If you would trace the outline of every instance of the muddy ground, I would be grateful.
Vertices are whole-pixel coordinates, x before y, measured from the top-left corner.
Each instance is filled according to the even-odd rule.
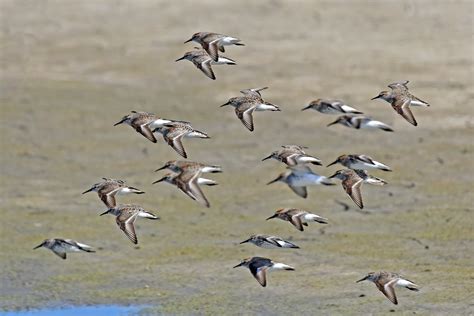
[[[10,310],[78,305],[147,305],[149,314],[374,314],[473,314],[474,273],[473,194],[473,1],[199,1],[1,1],[1,153],[0,309]],[[384,187],[363,187],[365,211],[358,211],[339,186],[311,188],[307,200],[294,195],[284,184],[264,185],[286,169],[276,161],[261,161],[268,153],[289,142],[304,145],[327,165],[342,153],[365,153],[393,167],[393,173],[374,172],[390,183]],[[190,159],[221,165],[226,172],[210,176],[220,185],[204,189],[212,208],[203,208],[167,184],[150,185],[162,175],[152,171],[178,155],[161,140],[155,145],[125,126],[112,125],[131,110],[152,111],[166,118],[188,120],[213,138],[184,140]],[[139,204],[160,216],[162,220],[137,222],[139,245],[135,248],[117,228],[113,217],[98,217],[106,209],[95,194],[80,195],[102,177],[120,178],[147,194],[119,197],[118,202]],[[198,31],[215,31],[240,37],[247,46],[227,48],[226,56],[237,60],[237,66],[214,66],[217,81],[209,80],[188,62],[173,62],[194,46],[182,42]],[[299,109],[318,97],[339,98],[394,127],[395,133],[350,130],[342,126],[325,127],[336,117]],[[255,132],[251,133],[237,120],[231,108],[218,108],[242,88],[269,86],[264,98],[282,107],[282,111],[255,114]],[[383,101],[369,101],[392,81],[409,79],[411,92],[430,103],[432,107],[413,109],[420,126],[412,127]],[[382,269],[401,273],[422,286],[419,293],[398,289],[399,306],[392,305],[372,284],[353,282],[371,271]],[[270,274],[267,288],[261,288],[246,269],[232,269],[243,257],[262,255],[294,266],[296,271]],[[303,234],[286,222],[264,220],[280,207],[299,207],[329,218],[330,225],[311,225]],[[96,254],[72,254],[65,262],[46,250],[31,250],[47,237],[72,238],[96,247]],[[299,250],[268,250],[238,243],[254,233],[276,234],[301,246]],[[315,172],[330,176],[338,167],[314,167]],[[347,211],[337,201],[351,205]]]

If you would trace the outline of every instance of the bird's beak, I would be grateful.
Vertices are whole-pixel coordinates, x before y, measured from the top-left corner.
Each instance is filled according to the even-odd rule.
[[[250,241],[250,239],[246,239],[248,240],[245,240],[239,243],[242,244],[246,243]]]
[[[109,213],[110,209],[100,214],[100,216],[101,216],[105,215]]]
[[[228,102],[226,103],[221,105],[220,107],[223,107],[230,104],[230,102]]]
[[[262,161],[268,160],[268,159],[272,158],[272,155],[270,155],[262,159]]]
[[[329,126],[339,123],[339,120],[337,120],[333,122],[328,124],[327,126],[329,127]]]
[[[278,181],[280,181],[281,177],[280,175],[279,177],[267,183],[267,185],[274,183]]]
[[[337,173],[334,174],[328,177],[330,179],[334,178],[335,176],[336,178]]]
[[[127,119],[125,118],[120,121],[114,124],[114,126],[116,126],[121,124]]]
[[[338,163],[340,161],[337,160],[327,165],[327,167],[331,166]]]
[[[165,177],[164,177],[160,179],[155,181],[156,182],[151,183],[154,184],[155,184],[163,181],[167,178]]]
[[[365,277],[355,282],[358,283],[367,279],[369,276],[365,276]]]
[[[185,59],[184,55],[183,57],[180,58],[175,60],[175,62]]]
[[[94,188],[93,187],[89,189],[81,193],[83,194],[93,191]]]
[[[275,214],[271,216],[266,219],[267,220],[273,219],[273,218],[277,217],[277,214]]]
[[[155,170],[155,172],[168,168],[167,167],[166,165],[163,166]]]
[[[190,39],[184,42],[185,43],[191,42],[193,39],[194,38],[190,38]]]
[[[300,111],[303,111],[311,108],[311,105],[309,105],[305,107]]]
[[[373,100],[377,99],[381,97],[381,95],[379,95],[370,99]]]
[[[240,263],[237,265],[232,268],[236,268],[239,267],[243,265],[242,261],[241,263]]]
[[[33,248],[33,250],[37,249],[43,246],[44,244],[44,242],[39,245]]]

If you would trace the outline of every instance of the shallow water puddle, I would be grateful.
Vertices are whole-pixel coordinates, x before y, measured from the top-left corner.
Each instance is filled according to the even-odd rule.
[[[140,309],[139,307],[127,306],[115,306],[81,306],[60,308],[48,309],[32,310],[24,311],[4,312],[0,312],[0,316],[81,316],[86,315],[90,316],[99,315],[111,315],[109,316],[119,315],[123,316],[128,315],[133,315],[138,313]]]

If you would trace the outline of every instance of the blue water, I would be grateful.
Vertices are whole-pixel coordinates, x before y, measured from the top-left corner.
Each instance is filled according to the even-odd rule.
[[[137,314],[140,308],[136,307],[116,306],[81,306],[77,307],[69,307],[57,309],[45,309],[24,311],[6,312],[0,312],[0,316],[81,316],[88,315],[97,316],[101,315],[114,316],[118,315],[123,316],[132,315]]]

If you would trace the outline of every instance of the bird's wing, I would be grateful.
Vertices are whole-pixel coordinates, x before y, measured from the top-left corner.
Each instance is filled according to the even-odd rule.
[[[211,207],[209,202],[205,196],[197,182],[198,182],[199,176],[201,175],[201,171],[195,171],[191,172],[191,171],[183,175],[182,178],[185,177],[189,177],[189,179],[184,180],[182,180],[186,182],[186,187],[188,192],[189,192],[194,196],[196,201],[207,207]]]
[[[301,214],[296,214],[290,217],[290,221],[298,230],[303,231],[304,231],[303,224],[299,216]]]
[[[212,69],[211,64],[212,59],[210,58],[200,63],[198,63],[196,64],[197,68],[201,70],[205,75],[214,80],[216,79],[215,75]]]
[[[183,157],[187,159],[187,155],[182,143],[182,138],[188,131],[184,129],[173,129],[175,130],[170,130],[166,133],[163,136],[165,140],[168,144],[170,146],[179,154]]]
[[[364,155],[360,155],[356,157],[358,158],[358,159],[362,161],[370,164],[374,164],[373,159],[371,157]]]
[[[398,280],[399,279],[394,279],[386,283],[383,286],[378,283],[376,283],[376,284],[378,288],[393,304],[397,305],[398,303],[398,301],[395,292],[394,286]]]
[[[209,55],[212,59],[213,60],[217,62],[219,57],[218,56],[219,45],[218,44],[220,40],[220,38],[218,38],[210,42],[209,43],[206,50]]]
[[[399,97],[398,97],[393,101],[392,106],[396,112],[406,119],[408,122],[417,127],[417,123],[409,107],[411,100],[410,98],[404,95],[403,95]]]
[[[152,132],[148,126],[148,123],[144,123],[146,124],[139,125],[135,125],[133,126],[136,131],[145,137],[149,140],[154,143],[158,142]]]
[[[241,103],[243,104],[235,108],[235,112],[238,118],[239,118],[246,128],[253,132],[254,128],[253,117],[252,115],[256,107],[256,105],[248,103]]]
[[[282,160],[289,166],[294,166],[298,164],[297,159],[302,154],[294,152],[289,152],[287,151],[282,154],[281,153]]]
[[[61,258],[65,260],[67,256],[66,257],[66,252],[61,251],[57,250],[53,250],[52,248],[53,253],[54,253]]]
[[[298,195],[299,196],[303,198],[307,198],[307,188],[304,186],[294,186],[288,185],[292,191]]]
[[[116,192],[120,189],[120,187],[108,192],[101,191],[103,190],[98,191],[98,195],[99,197],[104,203],[108,208],[112,208],[116,206],[116,202],[115,197]]]
[[[252,274],[262,287],[265,287],[266,285],[266,270],[269,268],[266,266],[259,265],[256,263],[251,263],[249,266],[249,268]]]
[[[346,180],[342,181],[342,185],[345,191],[356,204],[359,208],[363,209],[363,203],[360,188],[363,182],[363,179],[356,175],[354,175]]]
[[[116,217],[116,222],[119,227],[126,235],[131,241],[132,243],[137,244],[138,242],[134,226],[134,223],[138,215],[138,213],[134,213],[122,212],[122,214]]]

